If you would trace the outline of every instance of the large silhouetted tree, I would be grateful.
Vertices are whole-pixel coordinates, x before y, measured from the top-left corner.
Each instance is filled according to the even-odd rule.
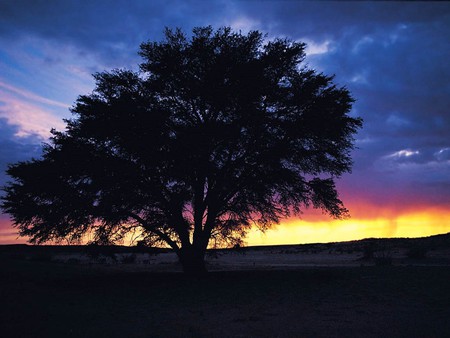
[[[140,51],[143,61],[138,72],[119,70],[95,74],[96,86],[92,94],[80,96],[71,110],[75,118],[68,120],[65,132],[52,130],[53,138],[44,148],[42,158],[10,165],[7,173],[14,179],[5,188],[2,209],[11,215],[21,235],[30,237],[30,242],[39,243],[65,238],[75,240],[90,232],[98,243],[110,243],[121,239],[131,231],[141,231],[145,241],[152,245],[166,243],[176,252],[185,272],[198,273],[205,271],[204,257],[208,245],[239,243],[252,225],[265,229],[282,218],[300,212],[301,208],[311,205],[339,218],[347,214],[335,188],[334,179],[350,170],[353,135],[362,124],[361,119],[348,116],[353,101],[347,89],[334,86],[332,78],[302,66],[305,44],[282,39],[266,42],[260,32],[236,33],[229,28],[214,30],[210,27],[194,28],[192,38],[177,30],[166,30],[164,41],[142,43]]]

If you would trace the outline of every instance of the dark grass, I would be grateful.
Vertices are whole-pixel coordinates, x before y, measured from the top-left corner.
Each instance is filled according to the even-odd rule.
[[[285,271],[250,271],[209,273],[205,278],[190,278],[178,273],[123,272],[86,266],[61,264],[45,261],[31,261],[0,255],[0,337],[9,337],[353,337],[450,337],[450,269],[446,267],[369,267],[347,268],[313,268]]]

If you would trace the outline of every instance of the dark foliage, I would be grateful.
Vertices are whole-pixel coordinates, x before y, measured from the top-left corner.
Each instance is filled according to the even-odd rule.
[[[331,77],[300,66],[304,56],[304,44],[281,39],[265,42],[261,33],[256,31],[244,35],[225,28],[214,31],[211,27],[195,28],[190,39],[179,30],[166,30],[165,41],[142,43],[140,51],[143,61],[138,72],[119,70],[95,74],[96,87],[92,94],[79,97],[72,109],[75,118],[68,120],[65,132],[53,130],[51,142],[45,146],[43,158],[11,165],[7,172],[14,180],[4,188],[3,210],[11,215],[22,236],[30,236],[31,242],[40,243],[63,238],[78,242],[86,232],[94,233],[96,243],[105,244],[120,241],[129,232],[142,230],[142,239],[147,245],[166,244],[176,251],[186,271],[204,270],[204,254],[208,246],[240,244],[248,228],[254,224],[264,230],[281,219],[310,205],[338,218],[347,216],[347,212],[337,194],[333,180],[350,169],[354,134],[361,126],[361,119],[348,116],[353,101],[347,89],[334,86]]]

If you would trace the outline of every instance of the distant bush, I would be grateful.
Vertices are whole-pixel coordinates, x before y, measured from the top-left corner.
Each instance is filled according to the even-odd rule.
[[[134,254],[131,254],[127,255],[122,258],[122,263],[125,264],[132,264],[136,262],[136,254],[132,253]]]
[[[27,257],[24,253],[14,252],[15,253],[11,253],[7,256],[11,259],[18,260],[23,260],[27,258]]]
[[[233,247],[233,252],[243,255],[246,255],[246,251],[244,246],[238,243],[236,243]]]
[[[368,243],[364,245],[363,250],[363,255],[362,259],[366,260],[370,260],[374,258],[374,254],[375,250],[374,246],[372,243]]]
[[[392,265],[393,259],[391,256],[379,256],[374,258],[375,264],[375,265],[380,266],[388,266]]]
[[[77,258],[72,257],[68,259],[66,263],[69,264],[74,265],[78,265],[80,262],[81,261]]]
[[[90,260],[97,260],[100,256],[101,252],[101,248],[96,244],[95,243],[91,243],[85,247],[85,250],[87,255]]]
[[[213,259],[217,259],[219,258],[219,254],[218,251],[214,250],[208,250],[206,253],[207,257]]]
[[[415,259],[425,259],[428,252],[428,248],[424,246],[420,245],[416,245],[418,246],[414,246],[409,249],[406,254],[408,258]]]
[[[46,252],[38,252],[29,256],[29,260],[31,261],[48,262],[52,260],[52,256],[50,253]]]
[[[392,265],[393,261],[393,253],[391,249],[390,249],[386,246],[384,246],[381,250],[374,253],[374,259],[375,265],[380,266],[388,266]]]

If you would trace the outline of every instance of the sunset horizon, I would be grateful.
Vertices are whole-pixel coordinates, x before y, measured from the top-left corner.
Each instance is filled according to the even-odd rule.
[[[252,227],[244,241],[244,246],[256,246],[295,245],[321,243],[343,242],[373,238],[385,239],[394,238],[420,238],[450,233],[450,212],[444,209],[432,207],[419,211],[405,212],[393,216],[391,211],[384,211],[379,217],[369,218],[359,217],[361,218],[352,217],[342,220],[331,219],[317,210],[312,214],[308,214],[307,209],[301,219],[292,217],[284,220],[263,232],[256,227]],[[30,244],[26,237],[19,237],[14,227],[9,226],[10,222],[0,225],[3,230],[0,234],[0,245],[25,244]],[[117,243],[118,245],[135,246],[137,241],[128,239]],[[81,244],[88,244],[90,240],[85,240]],[[64,241],[57,245],[66,245]],[[51,245],[56,243],[41,243]]]

